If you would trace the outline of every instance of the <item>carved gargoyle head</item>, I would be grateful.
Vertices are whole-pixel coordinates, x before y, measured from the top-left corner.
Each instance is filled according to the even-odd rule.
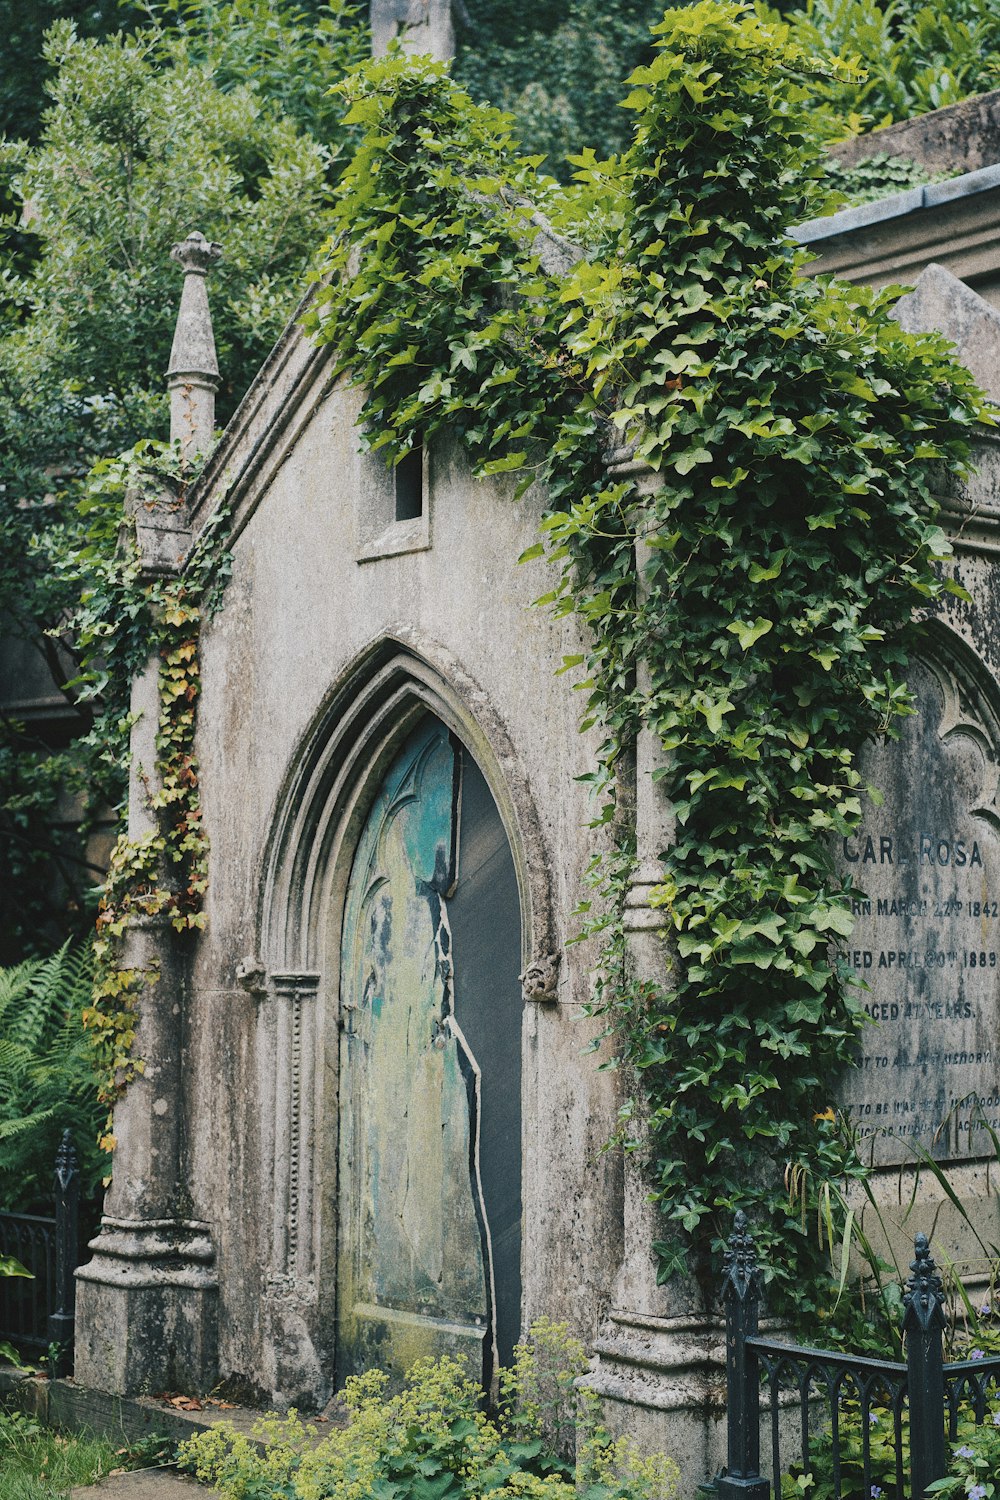
[[[522,987],[522,995],[525,1002],[556,1002],[559,971],[562,956],[560,952],[537,955],[527,966],[519,977]]]

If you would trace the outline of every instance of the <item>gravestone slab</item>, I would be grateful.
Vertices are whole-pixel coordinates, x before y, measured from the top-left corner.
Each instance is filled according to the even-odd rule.
[[[906,720],[899,740],[871,746],[863,769],[885,798],[881,806],[870,808],[858,833],[841,841],[840,866],[856,888],[854,932],[843,955],[856,978],[867,986],[862,1001],[873,1022],[864,1035],[858,1067],[844,1082],[839,1099],[859,1133],[863,1157],[881,1166],[917,1161],[922,1150],[942,1162],[992,1154],[991,1130],[1000,1132],[1000,816],[996,801],[1000,759],[1000,728],[975,672],[942,652],[911,663],[908,679],[919,711]]]

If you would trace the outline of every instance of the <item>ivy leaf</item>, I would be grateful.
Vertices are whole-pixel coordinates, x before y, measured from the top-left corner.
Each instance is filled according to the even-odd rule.
[[[784,919],[776,913],[770,913],[762,917],[757,918],[751,923],[743,923],[740,931],[748,935],[759,933],[776,945],[781,942],[783,930],[786,924]]]
[[[751,624],[739,621],[732,621],[726,626],[726,630],[736,636],[742,649],[747,651],[764,635],[773,629],[773,620],[758,616]]]
[[[524,451],[510,454],[498,459],[488,461],[479,466],[478,471],[479,475],[486,477],[511,472],[521,468],[525,464],[527,457]]]
[[[854,930],[855,920],[851,913],[842,907],[834,906],[829,906],[817,914],[814,920],[816,928],[820,931],[832,931],[843,937],[849,937]]]
[[[718,734],[722,727],[725,715],[733,710],[735,705],[725,697],[720,700],[709,700],[703,695],[696,695],[702,700],[695,703],[698,712],[704,714],[709,730],[714,734]]]
[[[673,467],[678,474],[685,475],[691,471],[696,465],[711,462],[713,457],[711,451],[704,447],[696,447],[683,452],[674,462]]]
[[[774,556],[770,565],[766,567],[757,563],[751,564],[748,573],[749,580],[753,584],[774,580],[780,576],[789,553],[787,549],[783,549]]]

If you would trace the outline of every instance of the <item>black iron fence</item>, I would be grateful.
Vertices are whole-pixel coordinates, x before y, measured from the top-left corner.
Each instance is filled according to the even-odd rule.
[[[723,1294],[726,1317],[728,1463],[712,1487],[720,1500],[767,1500],[780,1497],[783,1481],[812,1473],[837,1500],[922,1500],[928,1485],[948,1472],[948,1440],[956,1440],[961,1425],[981,1426],[989,1414],[989,1400],[1000,1398],[1000,1355],[946,1363],[943,1354],[944,1292],[926,1237],[919,1233],[904,1298],[905,1363],[834,1352],[770,1339],[759,1334],[760,1270],[745,1216],[739,1213],[726,1255]]]
[[[32,1276],[0,1278],[0,1340],[6,1340],[28,1355],[50,1357],[50,1374],[61,1374],[71,1364],[74,1330],[75,1271],[78,1263],[79,1219],[79,1170],[69,1130],[64,1133],[55,1161],[54,1186],[55,1205],[53,1217],[0,1212],[0,1253],[14,1257]]]

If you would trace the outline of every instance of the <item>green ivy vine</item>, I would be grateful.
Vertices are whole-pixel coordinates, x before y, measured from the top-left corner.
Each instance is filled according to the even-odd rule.
[[[707,0],[668,13],[656,32],[656,59],[630,78],[634,142],[619,159],[575,158],[576,180],[562,189],[514,151],[505,117],[473,105],[437,64],[395,56],[361,67],[341,87],[364,139],[341,184],[325,277],[307,323],[364,391],[364,441],[396,460],[420,438],[457,435],[482,475],[509,472],[544,495],[543,539],[526,553],[558,562],[562,581],[542,602],[583,622],[589,647],[563,664],[583,673],[587,726],[600,725],[605,738],[591,778],[611,823],[618,779],[641,729],[659,736],[677,830],[656,896],[667,923],[662,981],[632,973],[621,913],[633,856],[627,840],[602,867],[588,922],[606,935],[593,1011],[605,1017],[636,1088],[621,1134],[648,1157],[650,1188],[662,1214],[661,1271],[707,1271],[737,1205],[751,1212],[764,1242],[781,1241],[777,1292],[807,1312],[821,1261],[809,1215],[836,1236],[840,1183],[863,1170],[834,1106],[836,1074],[852,1064],[864,1017],[836,946],[851,933],[850,889],[833,864],[835,841],[857,827],[867,795],[858,763],[862,748],[912,710],[904,675],[925,612],[950,588],[932,486],[941,466],[963,474],[981,396],[938,336],[908,336],[891,320],[893,297],[806,276],[807,256],[787,238],[788,226],[823,211],[828,190],[800,84],[817,65],[744,4]],[[659,487],[609,479],[606,454],[621,448],[662,479]]]
[[[138,839],[122,833],[114,847],[96,921],[94,991],[82,1017],[91,1037],[101,1099],[110,1109],[102,1147],[114,1150],[111,1113],[114,1103],[145,1066],[135,1047],[140,994],[160,979],[156,966],[140,970],[125,963],[125,937],[134,922],[158,918],[180,933],[204,928],[209,845],[203,825],[195,735],[200,682],[200,627],[219,605],[231,562],[224,545],[228,509],[220,505],[202,533],[181,575],[149,578],[143,570],[132,523],[122,521],[129,511],[161,500],[165,489],[180,503],[196,472],[181,459],[178,447],[143,441],[118,458],[100,461],[91,472],[81,508],[90,521],[86,547],[76,558],[88,581],[72,625],[84,665],[80,691],[104,704],[103,720],[95,732],[104,738],[108,753],[126,762],[132,718],[125,708],[130,682],[155,657],[159,704],[155,765],[142,768],[153,827]],[[117,547],[109,546],[108,527],[118,527]]]

